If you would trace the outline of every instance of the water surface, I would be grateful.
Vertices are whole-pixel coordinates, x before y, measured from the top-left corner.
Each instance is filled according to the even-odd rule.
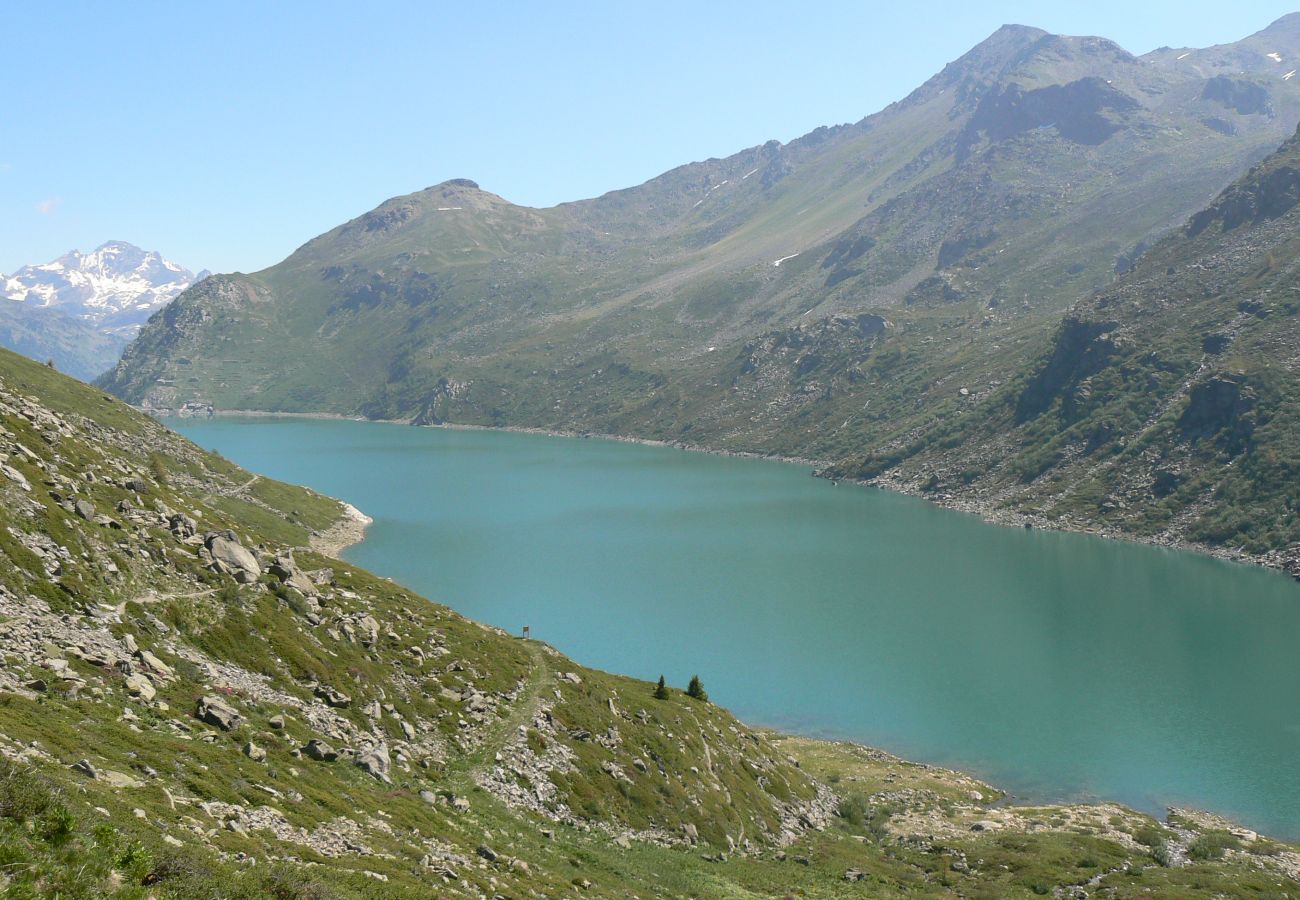
[[[798,466],[604,441],[320,420],[220,419],[170,422],[189,437],[252,470],[344,498],[376,519],[364,542],[344,553],[348,560],[394,579],[465,614],[517,633],[523,626],[584,664],[681,686],[699,672],[712,698],[748,721],[811,734],[854,738],[912,758],[971,770],[1027,801],[1114,799],[1157,814],[1170,804],[1209,808],[1281,837],[1300,838],[1300,586],[1275,573],[1191,554],[1076,535],[998,527],[904,496],[824,482]]]

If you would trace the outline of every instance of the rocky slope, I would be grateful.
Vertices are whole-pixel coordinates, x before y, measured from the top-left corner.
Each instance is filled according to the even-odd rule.
[[[74,250],[46,264],[25,266],[10,276],[0,275],[0,300],[12,301],[0,304],[0,345],[40,360],[51,359],[63,370],[87,380],[103,373],[115,363],[124,347],[151,314],[208,274],[195,274],[151,251],[147,252],[126,242],[110,241],[86,254]]]
[[[524,209],[460,179],[395,199],[305,244],[284,262],[256,274],[215,277],[192,289],[150,323],[103,384],[130,401],[160,410],[198,401],[221,408],[334,412],[389,418],[593,431],[831,459],[888,442],[932,420],[958,382],[980,391],[1030,360],[1068,306],[1130,265],[1138,250],[1178,224],[1286,136],[1300,117],[1300,82],[1284,76],[1300,53],[1297,19],[1289,18],[1235,45],[1136,57],[1105,39],[1066,37],[1018,26],[1004,27],[901,101],[859,122],[677,168],[638,187],[548,209]]]
[[[1176,813],[1164,825],[1120,807],[994,808],[999,792],[959,773],[910,764],[876,751],[755,732],[706,701],[584,668],[546,646],[489,629],[312,548],[336,542],[338,522],[357,520],[336,501],[243,472],[104,394],[0,350],[0,828],[0,881],[7,896],[102,897],[749,896],[1016,895],[1205,896],[1248,890],[1300,890],[1300,856],[1295,849],[1198,814]]]
[[[951,414],[931,428],[830,471],[837,476],[864,477],[993,513],[1061,527],[1095,528],[1242,553],[1300,574],[1295,486],[1300,469],[1300,414],[1294,406],[1300,381],[1297,275],[1300,265],[1300,139],[1298,134],[1138,260],[1132,272],[1071,310],[1037,360],[997,389],[952,397]]]

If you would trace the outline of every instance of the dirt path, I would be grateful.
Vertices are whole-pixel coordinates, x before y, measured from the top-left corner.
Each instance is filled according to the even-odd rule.
[[[447,771],[448,780],[453,782],[461,790],[467,790],[476,784],[475,775],[495,764],[496,752],[503,750],[520,727],[532,722],[543,705],[544,695],[554,688],[556,682],[555,675],[540,643],[529,641],[528,648],[534,663],[529,673],[528,681],[509,716],[492,724],[482,746],[470,753],[461,755]]]

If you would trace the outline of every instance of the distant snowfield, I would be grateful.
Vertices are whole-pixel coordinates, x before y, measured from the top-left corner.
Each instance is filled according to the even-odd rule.
[[[86,254],[74,250],[48,263],[23,267],[10,276],[0,275],[0,298],[42,307],[58,307],[68,314],[86,321],[105,333],[133,335],[153,311],[163,306],[207,274],[196,275],[184,267],[165,259],[155,251],[145,251],[126,242],[110,241]]]
[[[774,261],[772,264],[774,267],[778,267],[784,262],[790,259],[793,259],[801,254],[797,252],[786,256],[782,257]]]

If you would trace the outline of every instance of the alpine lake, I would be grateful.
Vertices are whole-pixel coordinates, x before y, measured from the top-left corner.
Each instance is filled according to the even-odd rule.
[[[1010,792],[1014,801],[1115,800],[1158,815],[1170,804],[1213,810],[1278,838],[1300,839],[1300,585],[1277,573],[1194,554],[1082,535],[1001,527],[901,495],[810,478],[808,467],[619,442],[496,431],[436,429],[339,420],[234,417],[167,421],[187,437],[258,473],[345,499],[375,519],[363,542],[342,553],[347,560],[395,580],[469,617],[545,641],[584,664],[682,687],[698,672],[712,699],[751,723],[816,736],[853,739],[919,761],[964,769]]]

